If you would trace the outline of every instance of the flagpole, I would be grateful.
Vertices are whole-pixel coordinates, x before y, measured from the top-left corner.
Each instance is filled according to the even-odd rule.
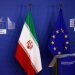
[[[63,7],[63,4],[61,3],[60,2],[59,6],[62,10]]]
[[[28,0],[28,10],[31,10],[31,7],[32,5],[30,0]]]

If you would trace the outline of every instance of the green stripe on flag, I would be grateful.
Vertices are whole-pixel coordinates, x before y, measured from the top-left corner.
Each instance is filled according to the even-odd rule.
[[[37,42],[37,39],[35,31],[34,24],[32,18],[31,12],[29,10],[26,20],[26,22],[32,34],[36,40]]]

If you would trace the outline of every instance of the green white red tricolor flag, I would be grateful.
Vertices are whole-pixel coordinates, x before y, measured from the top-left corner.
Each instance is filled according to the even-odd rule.
[[[27,74],[28,75],[34,75],[40,71],[42,70],[41,57],[40,56],[39,45],[38,44],[36,35],[34,25],[32,20],[32,16],[30,10],[26,19],[26,22],[24,23],[22,31],[18,42],[16,53],[16,58],[24,70]]]

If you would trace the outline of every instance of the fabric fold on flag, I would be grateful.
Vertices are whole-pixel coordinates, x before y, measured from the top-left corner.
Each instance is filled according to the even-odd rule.
[[[28,15],[26,19],[26,22],[24,23],[22,31],[18,42],[16,53],[16,58],[21,65],[24,70],[27,74],[28,75],[34,75],[40,71],[42,70],[41,58],[40,53],[39,47],[36,34],[35,31],[34,24],[32,18],[31,12],[29,10]]]

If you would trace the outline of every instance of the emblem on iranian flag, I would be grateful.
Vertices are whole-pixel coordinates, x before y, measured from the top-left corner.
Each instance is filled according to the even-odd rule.
[[[33,43],[30,39],[27,43],[27,47],[28,49],[32,49],[33,47]]]

